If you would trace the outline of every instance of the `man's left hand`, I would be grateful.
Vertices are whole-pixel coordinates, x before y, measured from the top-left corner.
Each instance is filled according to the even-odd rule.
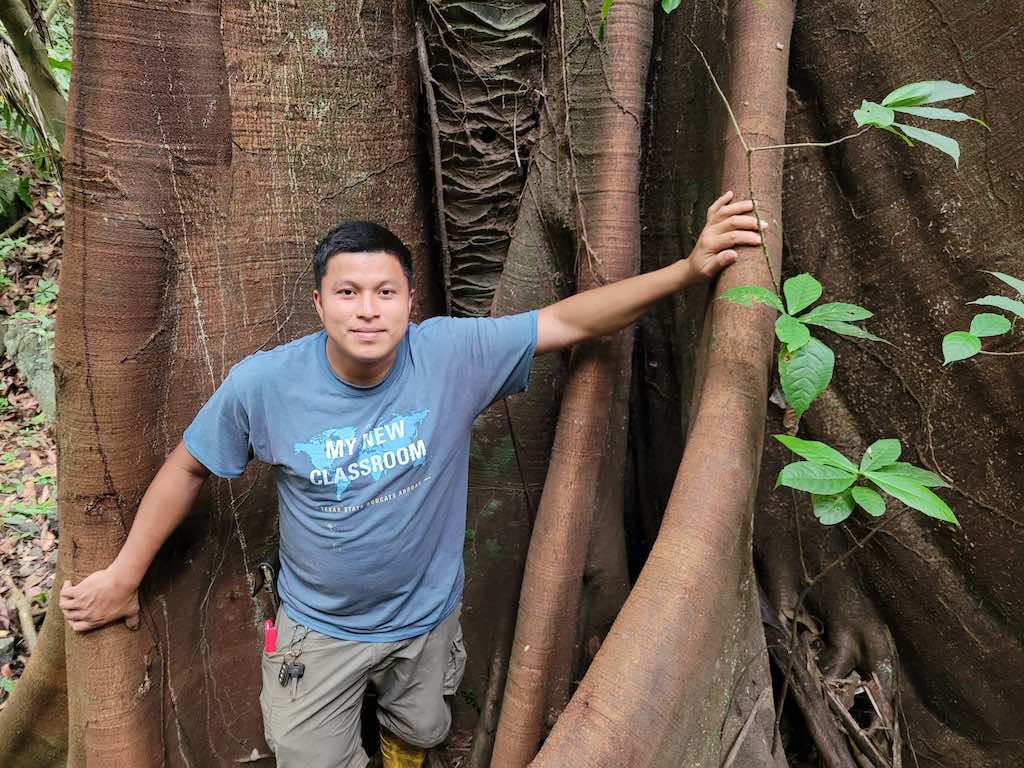
[[[701,282],[710,280],[724,268],[737,260],[738,254],[734,248],[741,246],[756,246],[761,244],[760,230],[768,225],[764,221],[759,228],[757,218],[749,214],[753,209],[753,201],[745,200],[733,203],[734,192],[728,190],[709,207],[705,226],[693,250],[687,260],[690,275],[694,281]]]

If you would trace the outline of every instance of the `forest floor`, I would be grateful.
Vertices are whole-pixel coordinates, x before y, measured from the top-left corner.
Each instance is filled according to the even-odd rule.
[[[57,557],[56,478],[56,450],[52,425],[47,423],[34,396],[5,350],[0,362],[0,577],[0,710],[4,706],[23,669],[46,609]],[[19,197],[31,202],[31,208],[22,203],[15,222],[0,234],[0,338],[12,317],[30,324],[33,332],[51,340],[64,226],[63,203],[59,186],[41,177],[19,145],[0,135],[0,161],[24,179]]]

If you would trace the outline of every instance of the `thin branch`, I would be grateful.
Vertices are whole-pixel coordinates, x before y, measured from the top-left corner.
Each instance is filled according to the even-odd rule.
[[[707,70],[715,88],[722,100],[727,110],[738,137],[745,150],[749,153],[751,149],[745,140],[735,115],[727,98],[723,92],[704,53],[689,34],[685,34],[686,37],[697,52],[701,58]]]
[[[1007,352],[991,351],[979,350],[979,354],[996,355],[1010,356],[1019,355],[1024,355],[1024,351],[1015,351]]]
[[[750,148],[750,152],[808,147],[827,147],[835,145],[857,137],[870,130],[871,126],[868,126],[857,132],[829,142],[805,142],[785,144],[759,146]]]

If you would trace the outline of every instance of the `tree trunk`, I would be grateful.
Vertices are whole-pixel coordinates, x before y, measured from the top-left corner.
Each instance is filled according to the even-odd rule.
[[[616,389],[628,391],[632,345],[631,328],[613,336],[580,345],[573,351],[549,468],[528,553],[509,670],[492,763],[497,768],[524,766],[536,753],[549,711],[556,717],[570,690],[577,637],[572,623],[566,632],[566,618],[577,616],[592,526],[601,500],[602,477],[621,486],[625,433],[611,422],[616,412],[621,422],[626,412],[613,406]],[[620,1],[614,8],[618,23],[605,52],[593,40],[585,42],[572,56],[566,56],[567,36],[582,36],[597,26],[598,4],[589,5],[581,17],[579,8],[557,5],[559,24],[552,38],[558,46],[555,80],[565,93],[567,156],[578,231],[576,243],[578,291],[635,274],[639,244],[639,181],[640,129],[651,36],[652,12],[648,5]],[[619,439],[622,449],[605,450],[612,435]],[[611,513],[621,517],[621,506]]]
[[[773,725],[771,706],[763,703],[770,683],[751,559],[750,539],[773,345],[772,318],[768,310],[752,311],[722,302],[710,304],[704,334],[706,349],[688,442],[657,541],[637,582],[597,657],[533,764],[539,766],[719,766],[735,742],[741,765],[784,765],[783,755],[771,756]],[[728,45],[734,53],[729,80],[729,97],[746,140],[754,145],[781,143],[785,121],[785,91],[792,4],[778,0],[763,10],[741,1],[730,5]],[[760,215],[771,223],[766,238],[770,268],[758,248],[742,248],[740,261],[722,275],[717,290],[748,283],[771,285],[771,276],[780,274],[782,158],[763,153],[754,156],[752,184]],[[741,190],[747,186],[747,152],[731,131],[725,141],[723,188]]]
[[[428,249],[426,198],[420,180],[425,156],[417,129],[417,86],[410,7],[351,3],[330,13],[312,8],[252,8],[247,4],[196,3],[183,7],[91,3],[76,7],[76,63],[68,123],[66,172],[67,232],[57,329],[61,567],[75,581],[108,564],[120,548],[142,491],[191,418],[238,358],[318,328],[308,299],[313,241],[343,216],[381,217],[412,247],[418,277],[417,314],[433,311],[437,294]],[[275,540],[273,496],[266,467],[253,466],[240,481],[210,480],[193,514],[167,544],[143,586],[143,629],[134,633],[119,625],[66,638],[69,726],[68,765],[229,765],[265,753],[258,704],[258,630],[264,608],[249,597],[254,565]],[[130,42],[114,31],[132,30]]]

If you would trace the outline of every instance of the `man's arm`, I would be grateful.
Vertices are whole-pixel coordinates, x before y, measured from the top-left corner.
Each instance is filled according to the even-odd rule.
[[[651,304],[692,284],[709,280],[725,267],[737,260],[736,246],[757,246],[761,243],[756,217],[747,214],[754,209],[752,201],[745,200],[730,204],[733,194],[730,190],[714,202],[708,210],[707,222],[690,256],[662,269],[626,279],[578,294],[539,310],[536,354],[558,350],[586,340],[614,332],[637,320]]]
[[[137,627],[139,622],[138,586],[160,547],[189,512],[209,471],[188,452],[183,443],[179,443],[165,461],[149,486],[139,506],[127,540],[111,566],[90,575],[74,586],[69,579],[62,585],[59,604],[71,628],[78,632],[90,630],[123,618],[131,629]]]

